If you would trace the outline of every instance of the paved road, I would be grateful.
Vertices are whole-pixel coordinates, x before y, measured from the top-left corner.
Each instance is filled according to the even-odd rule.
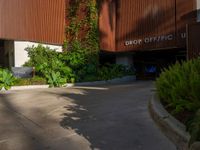
[[[147,109],[147,105],[152,93],[151,90],[153,86],[152,82],[136,82],[131,84],[114,85],[110,85],[99,87],[82,87],[55,89],[44,89],[21,91],[11,91],[0,94],[0,150],[92,150],[171,150],[175,150],[174,146],[163,136],[151,120]]]

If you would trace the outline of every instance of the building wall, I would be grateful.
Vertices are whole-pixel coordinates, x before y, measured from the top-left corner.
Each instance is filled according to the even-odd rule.
[[[39,43],[24,41],[13,41],[14,45],[14,65],[12,66],[17,67],[21,67],[25,62],[29,60],[27,53],[25,50],[27,47],[38,46]],[[62,46],[51,45],[47,44],[41,44],[46,47],[46,46],[59,52],[62,52]]]
[[[173,47],[175,40],[175,9],[174,0],[134,0],[136,1],[130,0],[118,0],[117,7],[117,22],[116,39],[117,51],[143,50],[148,49],[159,49],[165,47]]]
[[[196,22],[196,9],[197,5],[196,0],[176,0],[176,35],[177,33],[176,40],[177,44],[176,42],[177,47],[181,48],[185,48],[186,46],[186,25],[189,24]]]
[[[63,44],[64,39],[65,13],[65,0],[0,0],[0,39],[13,40],[22,40],[42,42],[44,43],[59,44],[59,45]]]
[[[188,50],[188,59],[193,59],[199,57],[200,57],[200,41],[199,43],[200,35],[200,23],[196,23],[194,24],[190,24],[188,27],[188,42],[187,46]]]
[[[196,21],[196,0],[103,0],[99,23],[100,33],[101,36],[100,47],[103,50],[111,52],[119,52],[136,51],[143,50],[141,51],[152,50],[166,49],[179,48],[186,48],[186,25]],[[111,9],[114,7],[116,9]]]
[[[102,0],[101,7],[100,5],[99,22],[100,40],[100,48],[103,50],[111,51],[115,51],[116,49],[115,41],[116,25],[116,4],[114,0]]]

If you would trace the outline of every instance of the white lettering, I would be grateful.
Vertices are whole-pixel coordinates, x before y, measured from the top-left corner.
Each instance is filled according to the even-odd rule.
[[[186,33],[181,33],[181,38],[184,39],[186,38]]]
[[[125,46],[134,45],[141,45],[142,43],[146,44],[151,43],[155,43],[167,41],[172,41],[174,39],[174,35],[172,34],[168,34],[170,35],[165,35],[150,37],[146,37],[143,39],[139,39],[127,41],[125,41]],[[183,34],[180,36],[184,36],[183,37],[187,35]]]

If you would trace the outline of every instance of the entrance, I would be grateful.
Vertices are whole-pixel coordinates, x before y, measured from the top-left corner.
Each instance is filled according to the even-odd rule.
[[[178,60],[179,62],[185,60],[186,60],[186,50],[184,49],[172,49],[170,50],[161,50],[141,52],[136,52],[133,59],[134,60],[134,64],[135,66],[137,79],[145,80],[154,79],[159,76],[159,75],[164,68],[168,68],[169,66],[175,64]]]

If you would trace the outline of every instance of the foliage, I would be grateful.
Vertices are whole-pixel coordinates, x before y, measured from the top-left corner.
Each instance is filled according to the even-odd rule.
[[[187,62],[179,63],[174,64],[176,65],[169,67],[167,70],[166,68],[157,80],[156,83],[158,94],[161,100],[162,101],[169,107],[173,114],[177,114],[178,113],[180,114],[184,112],[190,112],[190,114],[197,114],[191,117],[194,117],[192,118],[187,125],[192,136],[191,141],[192,143],[196,140],[200,140],[200,119],[199,121],[200,115],[200,83],[200,59],[195,59],[197,60],[192,60]]]
[[[98,12],[96,0],[87,0],[83,1],[81,0],[77,0],[75,1],[71,1],[70,4],[69,10],[67,10],[67,17],[69,21],[69,23],[66,27],[66,39],[64,45],[64,49],[65,53],[63,55],[62,59],[65,63],[67,65],[73,70],[73,74],[75,74],[74,78],[75,80],[80,82],[81,81],[98,79],[96,77],[92,77],[97,74],[97,68],[99,68],[99,46],[98,23]]]
[[[73,69],[73,74],[75,75],[76,81],[80,81],[86,76],[88,76],[95,73],[98,66],[98,53],[97,53],[93,51],[89,51],[87,48],[83,47],[80,41],[76,40],[74,41],[73,41],[71,46],[71,50],[68,51],[63,53],[61,57],[61,60],[68,66]]]
[[[63,54],[51,49],[48,47],[44,47],[41,45],[36,46],[38,47],[29,47],[26,49],[28,53],[29,58],[30,58],[28,62],[26,62],[24,66],[34,66],[36,71],[36,75],[40,76],[45,78],[51,83],[56,83],[55,87],[56,85],[60,85],[55,82],[50,82],[51,81],[51,77],[53,78],[52,80],[54,81],[54,74],[56,74],[56,79],[59,79],[60,82],[60,78],[64,78],[69,82],[73,80],[74,76],[70,67],[67,66],[65,62],[61,61],[63,60],[61,59]]]
[[[74,1],[70,2],[70,6],[68,11],[67,9],[67,16],[66,16],[69,21],[69,24],[66,25],[66,40],[68,41],[68,45],[72,45],[70,44],[74,42],[74,40],[77,40],[81,42],[82,46],[86,47],[89,51],[98,51],[99,49],[99,42],[98,23],[98,8],[96,0],[87,0],[83,1],[79,0]],[[69,48],[65,48],[66,52],[68,49]]]
[[[189,142],[189,146],[195,142],[198,141],[200,141],[200,109],[199,109],[190,121],[188,121],[187,125],[189,133],[190,133],[191,137],[190,141]]]
[[[14,85],[18,86],[29,85],[42,85],[46,84],[46,79],[38,76],[36,76],[32,78],[17,78]]]
[[[109,80],[114,78],[118,78],[122,77],[126,75],[130,75],[134,74],[133,70],[132,72],[131,69],[126,67],[126,66],[115,64],[107,64],[103,66],[98,70],[97,74],[98,78],[98,80]]]
[[[6,69],[0,69],[0,89],[1,91],[3,87],[6,91],[7,90],[10,89],[12,85],[13,87],[15,80],[15,79],[10,71]]]
[[[66,83],[67,81],[65,78],[61,76],[60,72],[50,71],[52,72],[50,72],[46,75],[47,81],[50,87],[60,87]]]
[[[172,109],[174,113],[182,112],[184,110],[195,112],[200,108],[200,59],[196,59],[198,60],[193,60],[186,62],[181,63],[183,64],[177,63],[173,66],[169,67],[169,69],[165,69],[164,71],[157,80],[156,82],[157,90],[158,88],[158,93],[161,99],[168,104],[168,106]]]

